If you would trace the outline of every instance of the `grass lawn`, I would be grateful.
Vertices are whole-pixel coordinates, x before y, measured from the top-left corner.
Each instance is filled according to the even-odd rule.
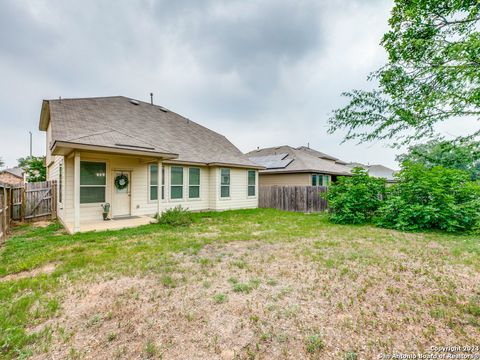
[[[373,359],[380,353],[430,353],[430,346],[480,345],[480,241],[478,237],[429,233],[404,233],[366,226],[342,226],[330,224],[324,215],[291,213],[272,210],[251,210],[195,214],[195,223],[188,228],[174,228],[154,224],[133,229],[67,235],[57,223],[43,228],[26,225],[17,228],[12,236],[0,250],[0,358],[70,358],[74,359],[151,358],[202,358],[206,359],[261,358]]]

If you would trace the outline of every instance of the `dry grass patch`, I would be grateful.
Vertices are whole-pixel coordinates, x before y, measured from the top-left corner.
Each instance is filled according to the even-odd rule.
[[[0,277],[0,282],[9,281],[14,281],[19,280],[25,278],[37,276],[43,274],[48,275],[52,273],[55,269],[57,265],[54,263],[50,263],[43,266],[28,271],[24,271]]]
[[[272,358],[357,359],[375,359],[379,353],[406,352],[421,352],[433,345],[472,344],[480,337],[480,245],[477,237],[435,234],[409,234],[363,226],[339,226],[330,224],[323,215],[290,213],[272,210],[259,209],[214,213],[195,213],[192,226],[177,228],[155,224],[126,230],[66,235],[58,223],[41,228],[24,225],[0,248],[0,275],[10,281],[0,281],[0,358],[75,359],[142,359],[153,358],[176,359],[268,359]],[[57,264],[53,272],[44,267]]]
[[[313,239],[285,243],[239,242],[209,245],[196,254],[182,254],[175,257],[177,268],[168,275],[174,279],[184,278],[173,287],[165,283],[161,275],[142,278],[126,277],[73,287],[66,294],[62,316],[48,325],[74,335],[65,342],[57,334],[48,354],[53,358],[67,357],[72,348],[83,358],[167,358],[171,359],[280,358],[353,358],[374,358],[380,352],[401,352],[422,351],[433,345],[443,344],[474,343],[480,334],[478,324],[468,323],[463,307],[478,290],[479,274],[466,267],[453,266],[434,259],[426,263],[421,253],[414,257],[407,256],[393,243],[386,245],[392,253],[377,251],[366,240],[355,244],[331,244],[327,247]],[[248,266],[231,265],[244,261]]]

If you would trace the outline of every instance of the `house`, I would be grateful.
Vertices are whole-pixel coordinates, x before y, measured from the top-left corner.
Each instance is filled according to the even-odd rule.
[[[15,168],[8,168],[0,171],[0,182],[1,182],[12,185],[18,185],[23,183],[24,181],[24,172],[21,168],[17,167],[13,167]]]
[[[250,152],[246,154],[250,160],[266,168],[259,171],[259,184],[264,185],[319,186],[327,186],[339,176],[347,176],[351,175],[350,168],[346,166],[346,162],[332,156],[305,146],[295,147],[286,145],[282,146],[259,149]]]
[[[46,133],[46,157],[47,179],[58,181],[57,208],[58,217],[69,232],[73,232],[130,226],[151,222],[151,215],[179,205],[193,211],[256,208],[258,204],[258,170],[263,167],[252,162],[225,137],[163,107],[121,96],[108,97],[44,100],[42,105],[39,128]],[[112,220],[102,221],[102,206],[105,202],[111,204],[108,215]]]
[[[371,165],[367,165],[360,163],[355,162],[347,163],[347,166],[353,169],[355,167],[360,167],[367,170],[368,174],[373,177],[382,178],[386,179],[387,183],[395,183],[396,181],[394,176],[397,172],[397,171],[380,164]]]

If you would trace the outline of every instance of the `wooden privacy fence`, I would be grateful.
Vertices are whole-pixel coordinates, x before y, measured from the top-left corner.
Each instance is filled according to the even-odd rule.
[[[52,219],[56,217],[56,181],[44,181],[46,182],[27,183],[20,185],[9,185],[0,182],[0,242],[5,236],[11,225],[11,220],[24,221],[34,221]]]
[[[2,243],[10,227],[10,221],[11,217],[10,210],[11,209],[9,205],[11,202],[11,189],[10,185],[0,182],[0,244]]]
[[[317,212],[326,211],[328,208],[327,200],[321,195],[327,192],[327,187],[321,186],[273,186],[259,186],[259,208],[273,208],[283,210],[301,212]]]

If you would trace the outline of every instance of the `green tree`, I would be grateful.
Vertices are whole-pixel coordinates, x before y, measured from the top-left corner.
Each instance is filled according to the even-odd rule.
[[[421,163],[415,164],[406,162],[397,176],[398,182],[387,189],[386,199],[377,211],[375,217],[376,224],[382,227],[404,230],[416,230],[437,229],[449,232],[480,230],[480,183],[471,181],[468,173],[460,170],[446,168],[439,166],[428,168]]]
[[[330,133],[342,129],[347,130],[345,140],[356,139],[360,141],[368,141],[376,139],[396,139],[400,145],[425,137],[432,137],[437,134],[433,126],[445,120],[455,118],[460,122],[462,117],[472,117],[478,120],[480,115],[480,41],[479,22],[480,2],[476,0],[396,0],[389,21],[390,30],[384,35],[381,44],[387,52],[388,63],[368,77],[378,85],[373,91],[355,90],[343,94],[350,101],[345,107],[335,110],[330,120]],[[479,130],[469,135],[471,139],[480,134]]]
[[[424,144],[410,146],[407,153],[397,156],[396,160],[402,163],[406,162],[424,164],[428,169],[437,166],[442,166],[446,168],[462,170],[470,174],[472,180],[480,179],[480,142],[476,141],[459,142],[433,140]]]
[[[360,224],[369,222],[377,209],[380,205],[385,191],[385,179],[370,177],[365,169],[357,167],[352,170],[353,176],[343,176],[338,178],[337,182],[333,183],[326,194],[330,215],[330,220],[335,223],[348,224]]]
[[[46,169],[44,163],[45,157],[28,156],[28,157],[18,159],[18,166],[24,170],[26,174],[28,182],[37,182],[46,180]]]

